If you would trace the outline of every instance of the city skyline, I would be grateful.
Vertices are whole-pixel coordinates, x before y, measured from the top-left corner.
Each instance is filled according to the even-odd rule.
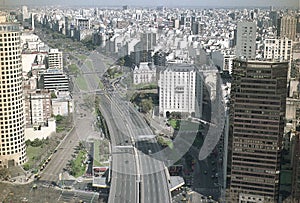
[[[1,200],[8,202],[46,202],[50,200],[57,202],[106,202],[113,203],[133,202],[179,203],[189,199],[193,202],[267,203],[300,201],[300,170],[295,170],[300,163],[300,89],[300,15],[298,1],[256,1],[250,2],[233,0],[215,1],[139,1],[75,1],[0,0],[0,43],[1,57],[0,115],[1,120],[0,161],[7,175],[0,176]],[[1,180],[9,181],[14,185],[23,184],[25,189],[7,189],[6,184],[1,187]],[[53,195],[46,190],[54,190]]]
[[[299,2],[295,0],[291,0],[281,1],[276,0],[258,1],[259,0],[251,1],[243,1],[243,2],[236,0],[229,0],[219,1],[215,0],[207,1],[203,1],[199,2],[192,0],[185,1],[184,4],[178,0],[171,1],[167,0],[161,1],[157,0],[153,1],[149,1],[145,0],[141,1],[136,1],[128,0],[124,1],[112,0],[108,2],[106,1],[86,0],[88,1],[72,0],[74,1],[68,0],[62,2],[58,0],[48,1],[42,0],[44,1],[32,0],[25,0],[21,1],[21,0],[11,2],[7,0],[1,0],[1,4],[5,7],[18,6],[24,5],[33,6],[49,5],[72,6],[119,6],[126,5],[130,6],[151,7],[163,6],[168,7],[202,7],[206,8],[235,7],[267,7],[271,6],[278,7],[285,7],[292,8],[299,7]]]

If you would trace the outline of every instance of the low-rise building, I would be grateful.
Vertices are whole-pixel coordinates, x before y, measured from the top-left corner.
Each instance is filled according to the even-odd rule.
[[[51,92],[48,90],[41,90],[37,89],[39,90],[30,90],[32,91],[26,93],[25,96],[25,120],[26,126],[39,125],[43,126],[47,125],[48,121],[51,117],[52,108],[51,105]]]
[[[138,65],[140,66],[135,66],[134,70],[133,71],[133,80],[135,85],[140,84],[144,84],[156,82],[156,67],[152,64],[147,63],[149,62],[142,62]]]
[[[58,94],[57,97],[52,99],[52,113],[55,117],[57,115],[66,116],[73,112],[73,101],[70,95],[68,94]]]

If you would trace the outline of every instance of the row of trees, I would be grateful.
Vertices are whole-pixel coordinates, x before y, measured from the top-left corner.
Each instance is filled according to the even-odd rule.
[[[25,141],[26,146],[39,147],[43,145],[43,144],[47,144],[49,143],[49,139],[48,138],[44,139],[40,139],[36,138],[37,139],[32,140],[34,141],[28,140]]]

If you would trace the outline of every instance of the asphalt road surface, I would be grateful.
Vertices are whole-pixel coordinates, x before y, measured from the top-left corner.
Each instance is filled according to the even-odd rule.
[[[103,114],[106,119],[109,129],[113,147],[112,161],[112,177],[110,194],[109,198],[109,202],[141,202],[150,203],[155,202],[160,203],[167,203],[171,201],[167,177],[165,173],[165,167],[162,161],[152,158],[150,153],[160,150],[159,147],[154,138],[148,139],[144,138],[153,134],[143,119],[128,102],[125,101],[117,95],[112,94],[110,95],[102,95],[101,100],[101,106]]]

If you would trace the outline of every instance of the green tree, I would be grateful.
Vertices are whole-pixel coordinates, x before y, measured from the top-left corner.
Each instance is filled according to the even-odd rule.
[[[153,104],[151,99],[142,99],[140,104],[141,110],[143,113],[147,113],[153,108]]]
[[[25,141],[26,146],[30,146],[31,145],[31,141],[29,139]]]
[[[43,141],[37,138],[35,140],[31,142],[31,146],[36,147],[38,147],[42,145],[43,143]]]
[[[124,66],[125,65],[125,61],[124,57],[123,57],[119,59],[119,64],[120,66]]]
[[[56,115],[58,116],[55,116],[56,122],[59,123],[63,120],[64,117],[60,115]]]
[[[31,168],[30,164],[26,163],[23,165],[23,169],[26,171],[27,171]]]
[[[7,180],[10,176],[8,168],[0,168],[0,180]]]
[[[56,92],[51,92],[51,98],[57,98],[56,94],[54,93]]]

